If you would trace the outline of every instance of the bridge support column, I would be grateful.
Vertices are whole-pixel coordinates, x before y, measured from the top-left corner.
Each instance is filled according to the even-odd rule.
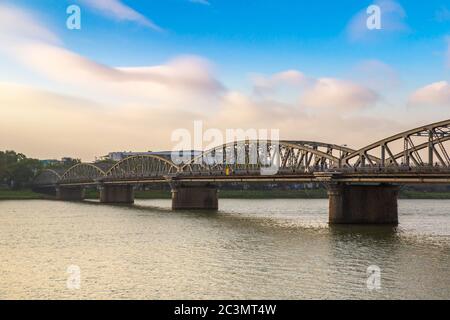
[[[329,208],[329,224],[398,224],[398,208],[397,204],[398,192],[398,187],[391,185],[358,185],[336,184],[328,184]]]
[[[85,196],[85,192],[84,188],[80,187],[57,187],[56,190],[56,197],[58,200],[71,201],[81,201],[83,200]]]
[[[217,187],[207,185],[209,186],[172,186],[172,210],[190,210],[199,209],[218,210],[218,204]]]
[[[100,187],[100,202],[103,203],[130,204],[134,203],[134,190],[132,185],[104,185]]]

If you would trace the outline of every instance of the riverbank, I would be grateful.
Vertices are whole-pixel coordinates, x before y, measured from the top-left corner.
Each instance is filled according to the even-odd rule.
[[[327,198],[327,193],[325,189],[315,189],[311,190],[219,190],[219,198],[226,199],[312,199],[320,199]],[[43,199],[48,199],[53,197],[47,195],[36,193],[28,189],[22,190],[18,190],[0,189],[0,200],[20,200]],[[450,199],[450,192],[430,192],[406,190],[401,190],[399,196],[400,199]],[[170,199],[172,194],[168,191],[160,190],[153,190],[149,191],[135,191],[135,199]],[[97,191],[93,190],[86,190],[86,199],[98,199],[99,196]]]
[[[41,199],[45,199],[49,197],[49,196],[33,192],[33,191],[27,189],[23,190],[0,189],[0,200],[24,200]]]

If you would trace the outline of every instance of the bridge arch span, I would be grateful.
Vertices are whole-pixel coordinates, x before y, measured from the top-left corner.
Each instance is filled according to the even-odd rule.
[[[60,181],[61,179],[61,175],[56,170],[50,169],[44,169],[37,175],[33,181],[33,185],[37,187],[42,186],[50,186],[54,185]]]
[[[358,167],[373,166],[392,166],[396,167],[405,166],[425,167],[435,165],[446,167],[450,166],[450,158],[447,150],[449,146],[444,143],[450,140],[450,119],[445,121],[437,122],[399,133],[378,141],[351,153],[343,158],[343,163],[348,166]],[[379,154],[379,158],[375,159],[369,156],[369,152],[372,154]]]
[[[99,179],[105,176],[105,171],[101,167],[94,164],[88,163],[80,163],[71,167],[62,175],[61,180],[62,183],[73,183],[82,182],[86,183],[95,182]]]
[[[156,155],[137,155],[128,157],[118,162],[107,171],[105,173],[105,179],[124,179],[133,178],[154,177],[158,177],[162,178],[167,175],[178,173],[179,167],[166,158]]]
[[[243,141],[235,141],[218,146],[206,151],[184,164],[180,166],[180,173],[190,173],[211,174],[230,170],[235,173],[239,172],[246,173],[258,172],[261,168],[269,166],[272,163],[277,163],[280,171],[298,172],[307,171],[314,167],[330,168],[339,166],[340,158],[355,151],[347,147],[318,142],[306,141],[284,141],[247,140]]]

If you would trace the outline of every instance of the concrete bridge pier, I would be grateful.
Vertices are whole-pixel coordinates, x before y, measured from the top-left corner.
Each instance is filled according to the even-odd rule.
[[[334,184],[331,183],[327,185],[329,200],[329,224],[398,224],[398,207],[397,202],[399,186],[387,185],[383,184],[379,185],[355,185],[338,183]]]
[[[85,191],[83,187],[78,187],[80,186],[74,187],[62,187],[60,186],[56,188],[56,199],[60,200],[69,201],[81,201],[84,199],[85,195]]]
[[[172,210],[194,210],[198,209],[217,210],[218,208],[218,191],[216,186],[208,185],[194,185],[190,186],[184,185],[172,185]]]
[[[132,185],[101,185],[100,188],[100,202],[103,203],[128,204],[134,203],[134,190]]]

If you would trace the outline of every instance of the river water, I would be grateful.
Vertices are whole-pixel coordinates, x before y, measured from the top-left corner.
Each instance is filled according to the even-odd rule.
[[[327,199],[241,200],[221,199],[219,212],[170,212],[170,200],[137,200],[134,206],[116,206],[100,204],[94,201],[79,203],[37,200],[23,201],[0,201],[0,299],[53,299],[57,298],[80,299],[343,299],[359,298],[364,299],[450,299],[450,200],[399,200],[400,225],[396,227],[328,226],[327,221]],[[368,267],[376,273],[370,274]]]

